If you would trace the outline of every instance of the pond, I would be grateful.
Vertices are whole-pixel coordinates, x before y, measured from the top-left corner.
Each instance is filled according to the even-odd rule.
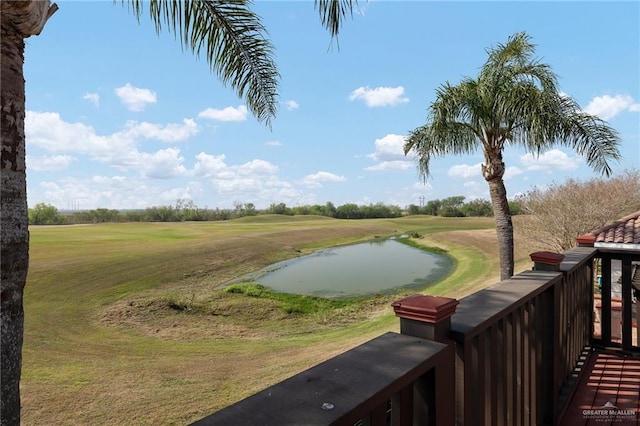
[[[451,272],[455,262],[451,257],[414,248],[393,239],[385,239],[371,242],[321,250],[310,255],[277,263],[240,280],[244,281],[251,280],[269,287],[278,292],[313,295],[325,297],[349,297],[393,292],[401,288],[424,288],[438,281]]]

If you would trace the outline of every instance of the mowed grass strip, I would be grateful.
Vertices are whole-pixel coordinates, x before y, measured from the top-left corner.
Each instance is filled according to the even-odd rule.
[[[457,259],[457,269],[444,281],[429,289],[429,293],[459,297],[498,278],[497,257],[486,249],[495,243],[493,219],[414,217],[389,220],[337,220],[319,217],[260,216],[225,222],[108,224],[61,227],[31,227],[31,267],[24,299],[26,316],[22,391],[24,425],[57,424],[81,425],[182,424],[193,421],[375,336],[399,326],[388,305],[392,298],[370,298],[349,303],[297,305],[296,299],[251,297],[215,289],[222,283],[275,262],[327,247],[409,232],[423,234],[416,243],[441,248]]]

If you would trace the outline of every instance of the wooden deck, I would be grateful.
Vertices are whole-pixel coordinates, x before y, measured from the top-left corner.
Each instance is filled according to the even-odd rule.
[[[617,352],[595,351],[590,356],[575,393],[560,422],[560,426],[575,426],[579,425],[602,426],[640,426],[640,357]]]

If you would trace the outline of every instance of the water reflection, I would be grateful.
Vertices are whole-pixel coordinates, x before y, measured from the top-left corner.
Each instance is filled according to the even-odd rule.
[[[310,255],[274,264],[250,277],[246,277],[280,292],[315,295],[327,297],[342,297],[391,292],[401,287],[410,287],[421,288],[438,281],[452,270],[455,262],[448,256],[423,251],[406,245],[394,240],[382,239],[372,242],[322,250]]]

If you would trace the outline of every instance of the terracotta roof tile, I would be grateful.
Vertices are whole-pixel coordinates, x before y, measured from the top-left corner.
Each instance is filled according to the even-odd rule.
[[[590,237],[595,238],[595,242],[631,244],[640,244],[640,211],[637,211],[597,230],[595,230],[583,236],[579,237],[579,239],[589,238]]]

